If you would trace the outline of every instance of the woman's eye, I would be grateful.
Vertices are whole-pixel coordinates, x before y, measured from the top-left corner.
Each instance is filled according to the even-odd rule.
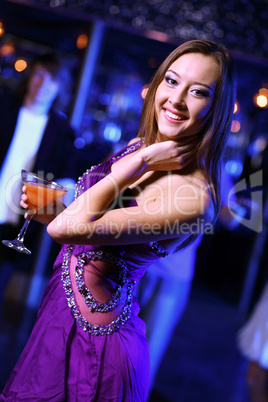
[[[176,85],[177,83],[178,82],[174,79],[168,76],[166,76],[165,79],[166,82],[171,85]]]
[[[205,90],[195,89],[194,88],[193,93],[196,95],[202,97],[207,97],[209,96],[209,92]]]

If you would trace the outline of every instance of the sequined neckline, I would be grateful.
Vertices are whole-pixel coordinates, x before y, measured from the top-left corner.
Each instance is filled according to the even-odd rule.
[[[85,182],[86,177],[89,175],[96,169],[105,163],[109,164],[108,171],[109,169],[109,173],[111,173],[111,165],[117,160],[123,157],[128,154],[132,153],[143,145],[143,141],[141,140],[127,147],[123,151],[119,152],[115,155],[110,158],[105,162],[100,163],[92,166],[83,173],[83,175],[78,178],[75,189],[75,199],[80,195],[86,190],[84,180]]]

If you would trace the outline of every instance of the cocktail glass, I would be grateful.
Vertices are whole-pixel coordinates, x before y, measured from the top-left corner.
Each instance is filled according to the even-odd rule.
[[[3,244],[19,252],[24,253],[30,255],[31,251],[24,246],[24,239],[27,229],[32,218],[36,211],[46,206],[56,199],[62,196],[68,192],[68,189],[54,182],[46,180],[40,177],[33,173],[29,172],[25,170],[22,170],[21,173],[22,180],[27,189],[28,205],[29,203],[28,215],[21,230],[18,235],[16,239],[12,240],[2,240]]]

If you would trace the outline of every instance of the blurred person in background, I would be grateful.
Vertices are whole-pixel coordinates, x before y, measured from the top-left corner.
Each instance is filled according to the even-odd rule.
[[[252,402],[268,402],[268,283],[266,283],[259,299],[255,305],[251,315],[248,320],[238,332],[238,348],[242,355],[249,361],[246,377],[246,381],[248,385]]]
[[[250,396],[252,402],[268,402],[268,281],[267,258],[268,228],[268,136],[265,125],[263,132],[255,136],[249,146],[248,159],[249,169],[254,172],[261,171],[263,176],[263,201],[264,201],[262,222],[263,226],[262,231],[257,234],[255,241],[256,246],[260,249],[260,253],[254,253],[254,261],[258,268],[258,274],[261,279],[261,287],[258,291],[258,296],[253,305],[252,310],[246,321],[239,330],[237,336],[237,343],[238,349],[248,362],[248,366],[246,374],[246,382],[249,388]]]
[[[61,59],[57,53],[51,52],[35,56],[25,72],[25,76],[19,84],[15,92],[2,88],[0,92],[0,196],[0,231],[1,239],[12,239],[16,237],[22,225],[23,213],[19,207],[21,192],[21,169],[31,171],[40,175],[49,180],[56,180],[69,188],[73,188],[76,179],[75,162],[74,132],[69,124],[65,115],[57,109],[67,98],[68,84],[66,80],[66,70]],[[32,257],[24,256],[5,246],[1,242],[0,281],[0,303],[3,296],[3,293],[16,264],[22,266],[24,262],[28,271]],[[37,240],[41,225],[34,222],[30,226],[27,236],[27,243]],[[68,199],[64,199],[67,204]]]

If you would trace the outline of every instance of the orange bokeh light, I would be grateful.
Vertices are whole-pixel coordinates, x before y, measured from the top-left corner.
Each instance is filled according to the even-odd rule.
[[[2,22],[0,22],[0,37],[4,35],[5,31],[5,30],[4,26]]]
[[[258,93],[254,95],[253,101],[255,105],[261,108],[266,108],[268,105],[268,89],[266,88],[261,88]]]
[[[238,102],[239,101],[235,101],[233,113],[235,114],[236,113],[240,110],[240,106]]]
[[[268,102],[268,100],[266,96],[264,95],[258,95],[256,99],[256,102],[258,106],[262,108],[267,106]]]
[[[85,34],[80,34],[77,39],[76,44],[76,45],[78,49],[82,49],[86,47],[88,43],[88,36]]]
[[[0,56],[5,57],[12,55],[15,51],[15,46],[11,43],[4,43],[0,48]]]
[[[26,61],[22,59],[18,59],[15,63],[14,66],[15,70],[19,72],[21,72],[26,69],[27,65],[27,62]]]

